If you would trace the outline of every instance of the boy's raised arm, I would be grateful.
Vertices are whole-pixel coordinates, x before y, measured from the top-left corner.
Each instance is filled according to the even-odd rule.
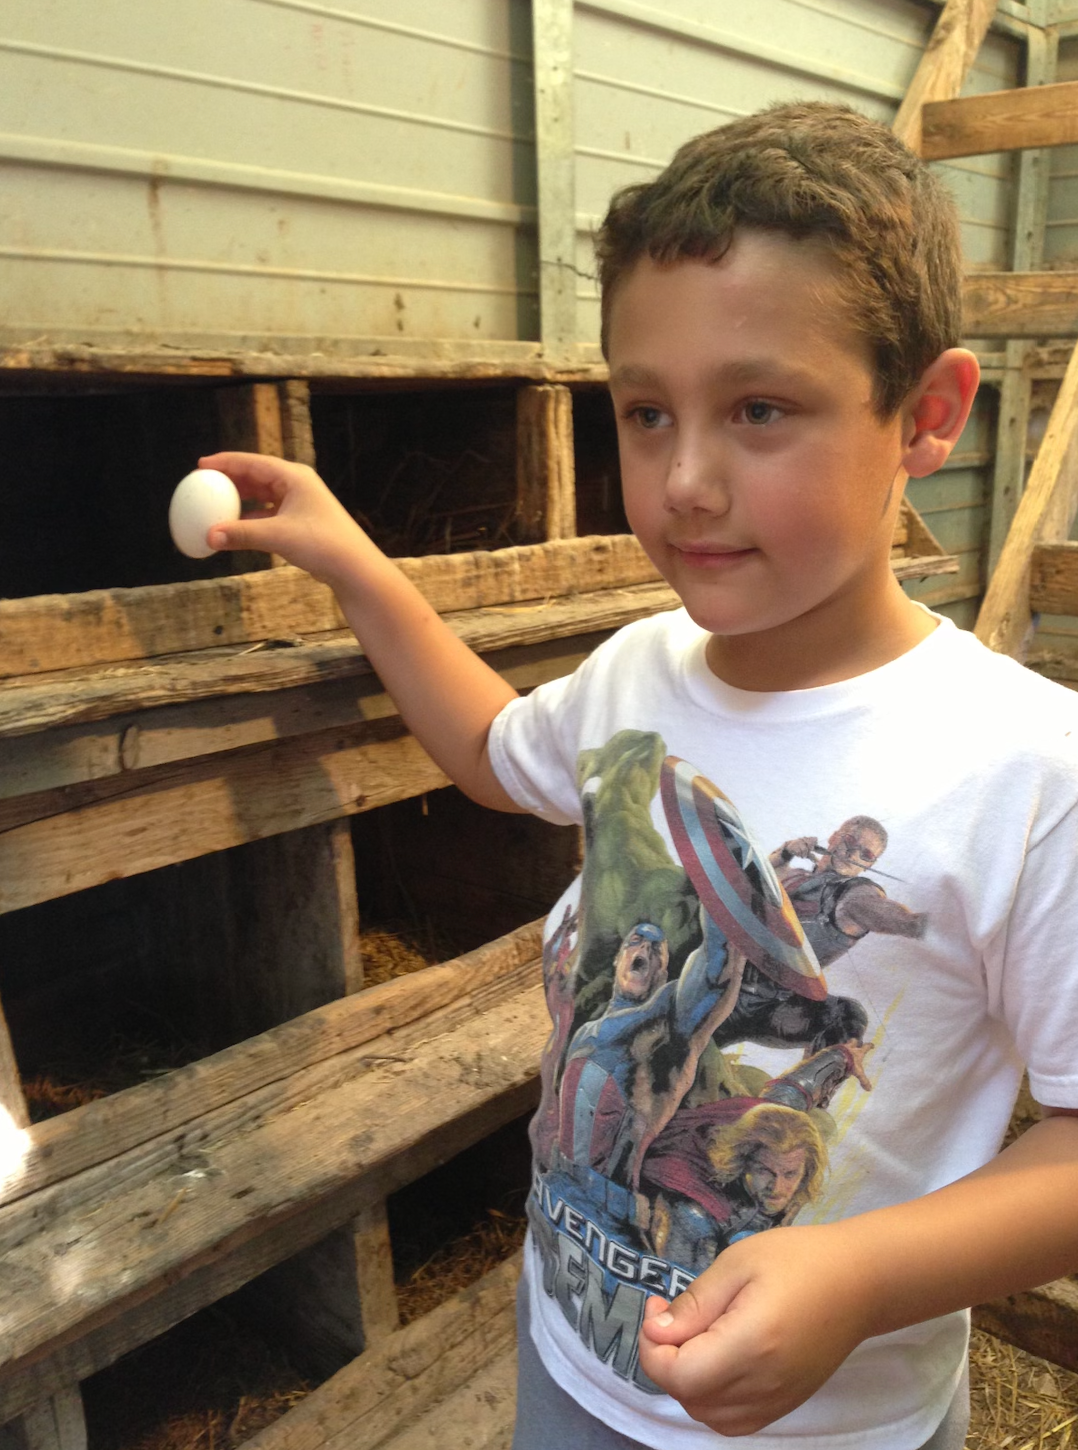
[[[494,808],[518,813],[520,809],[497,780],[489,760],[487,741],[492,720],[517,692],[453,634],[419,592],[359,527],[311,468],[262,455],[224,451],[200,460],[200,466],[218,469],[232,478],[242,498],[265,504],[266,514],[212,527],[207,540],[216,549],[250,549],[277,553],[330,586],[372,665],[398,707],[405,723],[439,766],[472,799]]]

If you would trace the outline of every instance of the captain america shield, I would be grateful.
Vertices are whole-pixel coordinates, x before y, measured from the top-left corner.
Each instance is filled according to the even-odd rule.
[[[686,761],[668,755],[661,769],[661,798],[678,856],[704,907],[730,943],[743,952],[747,960],[781,986],[814,1001],[827,997],[827,988],[817,960],[791,904],[767,857],[753,840],[732,801]]]

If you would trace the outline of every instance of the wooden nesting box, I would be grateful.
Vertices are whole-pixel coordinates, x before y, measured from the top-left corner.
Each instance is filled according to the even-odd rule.
[[[596,369],[536,380],[485,367],[478,377],[382,376],[242,383],[204,377],[193,364],[185,377],[95,375],[92,395],[61,373],[36,395],[8,394],[0,418],[28,486],[5,568],[23,596],[0,602],[0,1001],[0,1093],[10,1124],[0,1159],[0,1228],[8,1267],[0,1411],[34,1450],[81,1444],[77,1383],[186,1316],[278,1265],[271,1293],[307,1352],[330,1370],[393,1331],[397,1322],[385,1197],[531,1106],[546,1029],[536,924],[574,871],[577,836],[526,818],[492,816],[462,800],[403,727],[324,585],[262,557],[182,561],[163,538],[168,492],[201,451],[226,443],[319,464],[329,482],[459,633],[521,690],[570,670],[615,627],[677,603],[623,526],[611,415]],[[147,1030],[176,1052],[173,1070],[31,1126],[23,1084],[57,1055],[82,1062],[95,1041],[102,1060]],[[400,913],[403,902],[437,928],[461,960],[365,991],[361,920]],[[900,578],[954,567],[908,508],[894,542]],[[458,1382],[477,1352],[471,1298],[441,1315],[462,1346]],[[507,1325],[508,1279],[483,1289],[499,1302],[492,1320]],[[444,1331],[405,1330],[409,1345]]]

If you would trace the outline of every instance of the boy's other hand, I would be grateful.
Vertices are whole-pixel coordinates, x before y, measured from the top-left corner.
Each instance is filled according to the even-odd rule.
[[[732,1437],[751,1434],[794,1410],[820,1388],[869,1331],[866,1300],[871,1292],[855,1267],[838,1224],[770,1229],[732,1245],[672,1303],[649,1299],[639,1342],[640,1365],[653,1381],[681,1403],[687,1413],[719,1433]]]
[[[219,469],[232,479],[243,501],[261,504],[264,510],[247,513],[237,522],[212,526],[206,539],[217,550],[253,550],[277,554],[332,586],[346,573],[349,559],[354,567],[356,547],[371,546],[367,537],[312,468],[265,455],[236,452],[222,452],[199,459],[199,467]]]

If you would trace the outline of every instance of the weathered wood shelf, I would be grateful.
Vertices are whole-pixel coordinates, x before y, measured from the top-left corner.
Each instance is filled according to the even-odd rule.
[[[515,1289],[519,1273],[518,1255],[419,1320],[387,1337],[375,1349],[351,1363],[272,1426],[247,1442],[251,1450],[419,1450],[423,1447],[446,1447],[451,1450],[508,1450],[512,1436],[515,1401]]]
[[[66,1383],[86,1376],[265,1266],[304,1246],[534,1104],[540,1055],[548,1028],[539,963],[538,922],[459,960],[345,999],[162,1080],[71,1112],[56,1122],[29,1129],[8,1150],[0,1233],[6,1271],[0,1289],[0,1424]]]

